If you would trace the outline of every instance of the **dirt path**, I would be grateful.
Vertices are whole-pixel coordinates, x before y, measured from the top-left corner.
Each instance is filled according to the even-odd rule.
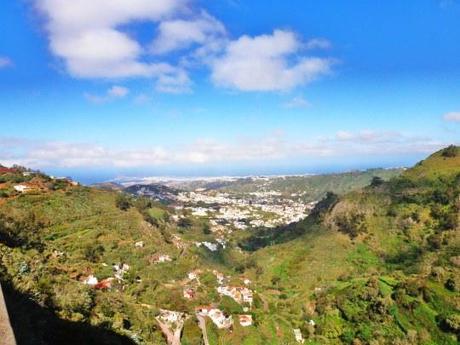
[[[157,321],[163,333],[166,337],[168,345],[180,345],[181,343],[180,341],[181,329],[173,332],[168,326],[166,323],[164,323],[157,319]]]
[[[158,316],[155,318],[167,340],[168,345],[181,345],[181,339],[182,331],[185,322],[188,317],[185,313],[178,313],[181,314],[177,318],[175,322],[169,322],[165,320]]]
[[[16,345],[16,343],[13,331],[10,322],[4,299],[2,290],[0,285],[0,340],[1,344],[6,345]]]
[[[203,336],[204,345],[209,345],[209,343],[206,326],[206,322],[204,317],[202,316],[197,315],[198,323],[198,325],[202,332]]]

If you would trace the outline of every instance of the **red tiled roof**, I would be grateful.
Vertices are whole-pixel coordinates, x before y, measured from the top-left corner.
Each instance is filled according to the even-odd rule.
[[[110,279],[105,279],[98,283],[93,287],[96,289],[107,289],[111,288],[112,282]]]
[[[18,171],[17,169],[13,168],[9,168],[0,166],[0,173],[13,173]]]

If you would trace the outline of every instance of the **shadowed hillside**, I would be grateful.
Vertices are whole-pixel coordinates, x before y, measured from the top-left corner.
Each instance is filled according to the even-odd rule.
[[[14,333],[16,338],[17,345],[53,345],[58,344],[79,345],[83,344],[92,345],[125,345],[136,344],[132,340],[126,337],[122,336],[102,327],[94,327],[88,324],[68,321],[58,318],[53,312],[31,300],[29,297],[16,291],[9,285],[4,285],[4,291],[5,299]]]

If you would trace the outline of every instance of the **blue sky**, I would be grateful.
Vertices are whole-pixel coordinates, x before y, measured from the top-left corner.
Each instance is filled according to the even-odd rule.
[[[77,176],[103,178],[125,174],[162,174],[193,175],[319,172],[380,166],[409,165],[442,146],[460,141],[460,2],[447,0],[393,1],[341,1],[141,0],[120,1],[98,0],[5,0],[0,4],[0,121],[0,163],[7,165],[17,163],[51,172]]]

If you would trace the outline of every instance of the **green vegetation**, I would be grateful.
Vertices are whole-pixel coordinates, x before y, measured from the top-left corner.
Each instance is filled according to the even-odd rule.
[[[269,190],[275,190],[280,192],[284,195],[298,194],[305,201],[315,201],[323,198],[330,191],[340,195],[367,186],[373,181],[381,181],[388,180],[401,174],[402,169],[370,169],[365,171],[357,171],[344,173],[303,176],[289,176],[270,179],[267,186],[267,181],[263,180],[242,179],[224,184],[216,189],[233,193],[246,193],[258,191],[262,186]],[[211,187],[205,185],[206,189]]]
[[[22,170],[1,174],[3,195],[0,199],[0,279],[10,290],[36,306],[46,307],[48,324],[63,322],[80,327],[91,325],[104,332],[97,333],[102,343],[124,343],[119,340],[110,340],[116,335],[138,344],[167,344],[155,318],[160,309],[182,311],[192,316],[185,321],[181,344],[202,344],[202,335],[194,316],[195,306],[213,304],[235,319],[233,331],[218,329],[207,317],[206,328],[210,344],[278,345],[295,343],[293,328],[300,329],[306,344],[394,344],[455,345],[460,339],[460,174],[459,147],[450,147],[434,154],[411,169],[389,179],[369,174],[363,188],[340,195],[326,192],[329,185],[325,181],[315,180],[318,193],[324,193],[325,197],[304,221],[282,228],[235,232],[228,236],[226,248],[213,252],[194,243],[217,240],[205,219],[199,219],[148,199],[131,197],[116,191],[105,191],[59,182],[59,186],[50,178],[37,173],[26,177],[46,187],[37,192],[15,193],[12,186],[25,177]],[[230,298],[220,296],[215,289],[218,285],[213,270],[223,273],[232,285],[242,285],[242,276],[250,279],[255,298],[251,310],[244,312],[243,307]],[[129,264],[129,269],[120,280],[114,280],[111,289],[96,289],[82,283],[91,274],[101,280],[114,276],[112,264]],[[187,274],[197,269],[201,271],[193,300],[184,299],[183,289],[193,283],[186,281]],[[237,320],[237,315],[252,314],[254,325],[242,328]],[[27,317],[28,309],[18,306],[15,318]],[[157,255],[168,255],[172,261],[156,263]],[[44,324],[30,326],[37,332]]]
[[[379,169],[370,169],[363,171],[357,171],[341,173],[313,175],[287,176],[264,178],[253,178],[251,177],[225,181],[210,181],[203,180],[180,182],[175,182],[175,187],[181,190],[192,191],[201,188],[223,192],[227,192],[233,195],[246,195],[253,192],[259,192],[263,190],[279,191],[283,197],[292,197],[292,194],[306,202],[321,200],[329,192],[333,192],[340,195],[369,185],[374,179],[377,181],[386,181],[401,174],[404,170],[399,168],[389,169]],[[137,191],[136,186],[133,186],[126,189],[127,192]],[[157,188],[154,184],[151,188]]]

